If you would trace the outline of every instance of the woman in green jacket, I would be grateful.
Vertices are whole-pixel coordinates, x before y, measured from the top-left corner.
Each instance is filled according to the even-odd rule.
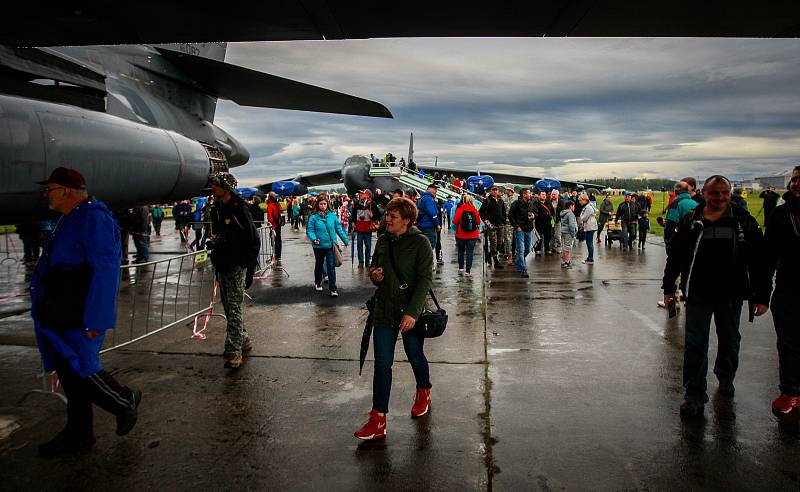
[[[386,206],[386,233],[378,238],[368,273],[373,283],[378,286],[373,312],[374,328],[373,343],[375,358],[373,385],[373,405],[368,421],[354,434],[357,438],[366,440],[386,437],[386,420],[392,380],[392,365],[398,332],[402,334],[403,346],[414,373],[417,388],[415,401],[411,410],[412,417],[419,417],[427,413],[430,405],[430,379],[428,362],[424,353],[424,337],[414,331],[415,322],[425,307],[426,298],[432,283],[433,253],[429,240],[413,224],[417,216],[417,208],[411,200],[404,198],[395,198]]]

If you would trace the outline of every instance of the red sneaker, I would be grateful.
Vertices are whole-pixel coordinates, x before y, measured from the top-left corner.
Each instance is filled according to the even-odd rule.
[[[775,414],[779,413],[788,414],[794,409],[800,410],[800,397],[782,394],[772,402],[772,409]]]
[[[429,388],[427,389],[417,389],[416,394],[415,400],[411,410],[411,414],[412,418],[417,418],[425,415],[428,411],[431,403],[430,390]]]
[[[375,409],[372,409],[369,413],[369,419],[365,422],[361,428],[354,433],[354,436],[359,439],[366,440],[378,439],[386,437],[386,415],[379,412]]]

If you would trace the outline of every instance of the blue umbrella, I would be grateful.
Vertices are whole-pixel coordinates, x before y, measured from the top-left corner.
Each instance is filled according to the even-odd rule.
[[[537,191],[543,191],[548,192],[552,190],[560,190],[561,186],[559,180],[549,179],[541,179],[536,182],[534,186]]]

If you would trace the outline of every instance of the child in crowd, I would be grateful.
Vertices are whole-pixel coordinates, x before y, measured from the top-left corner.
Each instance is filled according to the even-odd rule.
[[[645,244],[647,233],[650,228],[649,217],[649,213],[646,211],[644,211],[639,219],[638,230],[639,228],[639,240],[638,247],[643,250],[645,249]]]
[[[575,204],[572,200],[568,200],[565,205],[565,209],[560,212],[560,218],[559,225],[560,225],[562,249],[561,268],[572,268],[570,257],[570,253],[576,238],[578,230],[576,218],[574,212]]]

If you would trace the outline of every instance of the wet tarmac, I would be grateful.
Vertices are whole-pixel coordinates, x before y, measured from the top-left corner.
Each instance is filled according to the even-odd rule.
[[[457,277],[453,236],[445,235],[445,265],[435,275],[435,293],[451,316],[445,337],[426,341],[433,385],[431,413],[414,421],[408,416],[414,393],[413,376],[398,343],[387,440],[363,444],[352,437],[371,405],[371,361],[358,377],[358,348],[366,312],[363,303],[373,290],[364,273],[348,261],[337,270],[340,298],[313,291],[313,256],[303,234],[284,229],[284,273],[276,271],[250,288],[244,319],[256,347],[239,371],[222,368],[223,321],[211,319],[205,340],[191,339],[192,326],[181,324],[104,356],[105,366],[124,383],[144,389],[138,426],[124,439],[113,435],[114,419],[98,409],[95,413],[97,443],[92,453],[59,460],[37,458],[36,444],[53,436],[65,423],[64,403],[51,395],[33,394],[18,402],[30,389],[38,387],[39,360],[28,315],[12,313],[25,308],[26,298],[0,300],[0,481],[4,490],[72,489],[181,490],[203,487],[207,489],[558,490],[681,489],[800,490],[800,434],[796,417],[779,422],[768,408],[777,391],[777,356],[770,316],[742,323],[742,352],[734,399],[716,394],[716,380],[709,372],[710,396],[704,419],[684,423],[680,417],[683,319],[670,320],[656,304],[665,254],[656,237],[644,252],[598,247],[595,265],[562,270],[556,257],[529,257],[530,279],[521,279],[512,269],[485,269],[476,254],[474,280]],[[0,295],[24,291],[24,268],[3,264]],[[180,251],[174,235],[153,242],[154,251]]]

